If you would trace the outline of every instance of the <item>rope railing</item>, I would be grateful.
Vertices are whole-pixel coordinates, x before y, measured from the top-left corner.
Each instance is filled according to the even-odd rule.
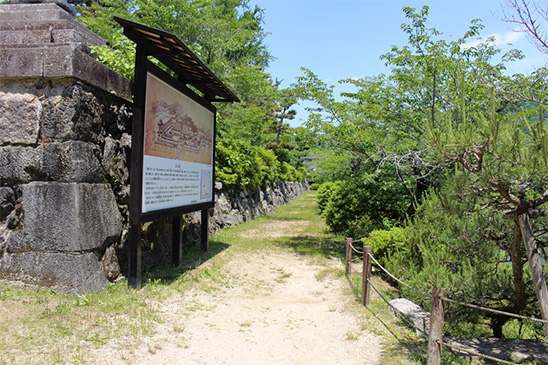
[[[371,254],[369,254],[370,258],[374,261],[377,266],[393,279],[399,283],[410,289],[411,289],[425,296],[430,297],[431,294],[425,292],[413,287],[406,283],[396,277],[382,266]]]
[[[346,255],[347,261],[346,275],[348,276],[352,270],[362,277],[362,304],[367,307],[368,303],[369,287],[373,288],[380,298],[384,300],[390,308],[394,308],[371,282],[370,278],[371,272],[371,261],[390,277],[400,284],[424,296],[430,297],[432,301],[432,309],[430,318],[430,334],[416,327],[404,317],[407,323],[425,335],[429,337],[428,359],[427,364],[441,364],[441,346],[449,347],[451,349],[464,352],[493,361],[505,364],[516,364],[502,359],[479,353],[460,346],[448,343],[443,341],[443,327],[444,315],[443,302],[450,303],[523,320],[528,320],[541,323],[548,325],[548,321],[541,319],[498,310],[473,304],[462,302],[447,298],[445,289],[433,288],[432,294],[419,290],[404,282],[391,273],[380,264],[372,255],[372,248],[364,244],[363,253],[356,249],[353,244],[361,241],[353,241],[350,237],[347,240],[347,251]],[[359,273],[350,263],[353,261],[352,256],[353,252],[363,255],[363,272]]]
[[[542,323],[548,323],[548,321],[533,317],[529,317],[509,312],[502,311],[486,307],[476,305],[468,303],[458,301],[448,298],[442,298],[443,301],[471,308],[485,311],[516,318],[525,320],[529,320]],[[378,262],[372,255],[370,255],[375,264],[388,275],[399,283],[421,294],[426,296],[430,296],[431,294],[425,292],[415,288],[411,286],[397,278],[382,266]]]
[[[351,265],[350,264],[350,269],[354,271],[354,272],[360,276],[363,274],[357,270]]]
[[[354,243],[362,242],[360,241],[352,241],[350,244],[350,246],[354,252],[360,255],[363,255],[363,251],[359,251],[359,250],[355,248]]]
[[[542,323],[547,324],[548,322],[547,320],[539,319],[539,318],[523,316],[518,314],[502,311],[490,308],[463,302],[458,301],[448,298],[443,298],[440,300],[450,303],[468,307],[471,308],[489,312],[516,318],[524,320],[528,320]]]
[[[385,302],[395,313],[397,309],[386,299],[372,283],[368,278],[367,280],[368,284],[369,284],[384,302]],[[403,320],[408,323],[411,327],[414,327],[414,325],[409,319],[404,316],[402,316]],[[418,328],[417,329],[423,336],[428,337],[428,333],[422,329]]]

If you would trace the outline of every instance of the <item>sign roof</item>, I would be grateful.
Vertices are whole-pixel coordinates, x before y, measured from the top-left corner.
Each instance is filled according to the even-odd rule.
[[[177,74],[178,80],[185,84],[190,85],[203,93],[205,98],[211,102],[240,102],[239,98],[225,85],[221,82],[205,64],[176,36],[172,34],[118,17],[113,18],[124,27],[124,35],[137,44],[143,46],[146,50],[147,54],[153,56]]]

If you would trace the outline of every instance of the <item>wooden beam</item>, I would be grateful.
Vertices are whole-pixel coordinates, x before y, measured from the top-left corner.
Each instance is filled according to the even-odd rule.
[[[519,214],[518,218],[522,234],[524,244],[526,249],[527,257],[531,273],[534,286],[537,293],[540,309],[543,320],[548,320],[548,291],[545,278],[543,272],[543,268],[540,255],[538,251],[538,246],[537,241],[533,235],[528,213]],[[545,324],[545,331],[548,338],[548,325]]]

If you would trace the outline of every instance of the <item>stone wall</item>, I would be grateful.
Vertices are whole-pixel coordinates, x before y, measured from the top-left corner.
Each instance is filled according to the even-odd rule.
[[[131,150],[131,110],[129,81],[94,60],[90,55],[89,46],[105,43],[55,3],[45,4],[0,4],[0,59],[6,60],[0,71],[0,278],[27,282],[52,287],[58,290],[81,293],[100,289],[127,272],[126,246],[129,196],[129,165]],[[309,189],[306,183],[280,183],[252,192],[225,189],[216,183],[216,206],[211,212],[210,225],[211,233],[270,212],[278,205],[285,203]],[[148,267],[171,256],[171,219],[166,219],[143,224],[143,266]],[[192,213],[183,218],[183,242],[188,246],[200,240],[200,214]]]
[[[128,175],[127,168],[120,166],[127,163],[130,148],[128,130],[131,106],[127,101],[73,79],[47,80],[27,80],[22,83],[16,81],[0,82],[0,130],[11,129],[12,133],[4,133],[0,139],[0,276],[48,286],[56,286],[65,291],[83,292],[100,289],[120,272],[105,276],[104,267],[107,262],[107,252],[112,253],[112,247],[123,247],[120,241],[127,214],[128,193],[126,188]],[[115,258],[110,257],[109,265],[118,265]]]
[[[306,192],[309,188],[307,182],[280,182],[252,191],[230,187],[224,187],[218,181],[215,185],[215,206],[210,211],[209,227],[210,237],[222,230],[270,213],[278,206],[283,205]],[[165,219],[143,224],[142,245],[142,267],[149,267],[159,262],[171,259],[172,232],[171,219]],[[201,232],[201,211],[183,215],[183,247],[187,248],[200,242]],[[124,259],[120,261],[123,275],[127,272],[127,259],[124,252]],[[127,234],[127,224],[124,229],[123,242]]]

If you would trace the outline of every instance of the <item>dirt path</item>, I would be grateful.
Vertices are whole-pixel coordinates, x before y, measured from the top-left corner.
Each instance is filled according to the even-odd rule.
[[[382,347],[378,337],[360,328],[357,314],[351,311],[355,306],[350,296],[344,295],[345,279],[335,274],[340,271],[340,262],[332,260],[319,265],[287,252],[266,252],[257,256],[242,255],[237,257],[221,268],[211,268],[211,280],[214,285],[193,289],[179,298],[157,303],[164,317],[164,323],[157,326],[155,334],[133,349],[115,345],[108,351],[102,350],[102,359],[97,357],[98,362],[120,361],[131,363],[164,364],[378,364]]]
[[[203,264],[192,288],[165,300],[149,303],[158,309],[162,319],[150,336],[144,337],[137,345],[134,338],[102,346],[92,357],[96,363],[195,364],[381,364],[382,339],[362,328],[360,317],[364,312],[349,291],[340,260],[314,256],[300,256],[290,249],[267,246],[271,248],[247,251],[230,248]],[[240,233],[236,240],[254,239],[258,240],[302,237],[306,229],[314,223],[285,216],[281,219],[272,219]],[[297,216],[296,212],[288,212]]]

